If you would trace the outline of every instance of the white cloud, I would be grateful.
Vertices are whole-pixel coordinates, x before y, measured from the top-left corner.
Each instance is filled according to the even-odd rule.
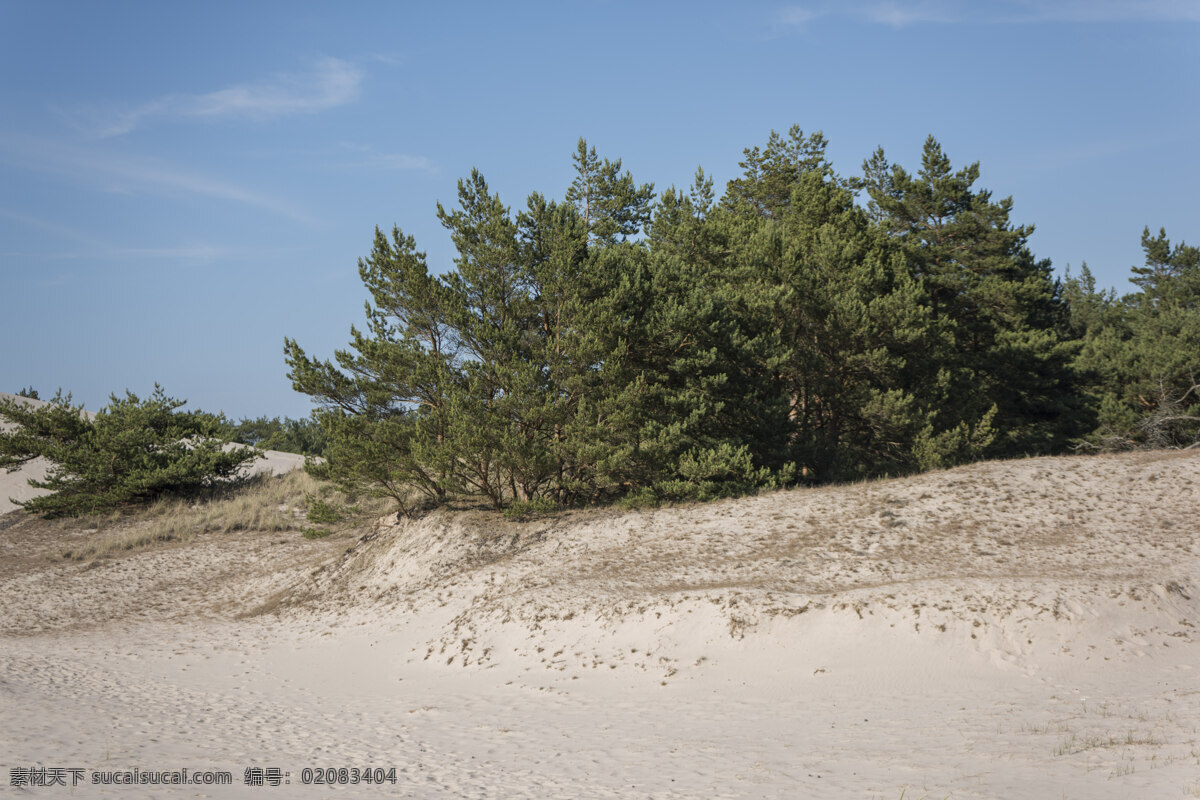
[[[920,24],[980,23],[1029,24],[1052,22],[1087,23],[1120,22],[1200,22],[1200,0],[997,0],[987,3],[970,3],[964,0],[844,0],[840,3],[818,2],[786,7],[777,14],[776,22],[784,26],[803,29],[822,17],[838,16],[899,28]]]
[[[228,257],[232,253],[227,249],[214,245],[202,243],[194,243],[172,247],[123,247],[113,248],[106,256],[117,258],[131,258],[173,261],[179,260],[212,262],[224,257]]]
[[[210,262],[235,255],[237,251],[211,244],[199,242],[167,247],[141,247],[119,246],[59,223],[46,220],[8,208],[0,207],[0,220],[7,220],[49,235],[61,240],[67,240],[83,246],[79,249],[67,250],[44,250],[24,252],[11,251],[0,253],[0,257],[15,257],[48,260],[108,260],[112,259],[131,260],[150,259],[162,261]]]
[[[156,118],[215,118],[238,117],[260,119],[276,116],[319,112],[347,104],[358,97],[363,73],[353,65],[335,58],[326,58],[319,61],[311,71],[303,74],[284,74],[264,83],[239,85],[203,94],[174,94],[151,101],[133,109],[91,114],[100,119],[87,126],[91,135],[97,139],[129,133],[148,120]]]
[[[961,18],[953,6],[943,2],[921,2],[909,3],[888,0],[884,2],[870,3],[861,12],[869,22],[899,27],[922,23],[945,23],[957,21]]]
[[[824,0],[800,6],[788,6],[778,13],[777,22],[784,26],[805,29],[813,22],[824,17],[844,17],[897,27],[930,22],[942,23],[955,21],[960,18],[953,0],[915,0],[907,3],[902,0],[859,0],[836,2]]]
[[[398,170],[419,170],[432,171],[436,169],[433,164],[427,157],[396,153],[380,153],[373,146],[347,142],[343,142],[339,145],[342,150],[356,154],[357,158],[348,166]]]
[[[1044,22],[1098,22],[1137,21],[1160,22],[1200,21],[1200,0],[1054,0],[1050,2],[1040,2],[1036,0],[1017,0],[1012,4],[1019,12],[1014,21]]]
[[[401,154],[381,154],[373,158],[372,163],[384,168],[400,170],[433,170],[432,164],[426,157]]]
[[[328,58],[321,61],[313,73],[298,78],[285,76],[274,83],[238,86],[182,100],[179,104],[181,115],[202,117],[236,115],[267,116],[317,112],[349,103],[357,97],[362,74],[356,67],[337,59]]]
[[[782,9],[778,15],[778,22],[784,25],[799,28],[805,28],[809,23],[818,18],[825,15],[826,11],[807,7],[792,6]]]
[[[290,201],[253,190],[233,182],[186,170],[160,160],[107,153],[96,149],[56,143],[41,139],[0,135],[0,159],[15,167],[53,174],[71,181],[99,184],[101,189],[114,192],[143,192],[162,196],[193,195],[229,201],[271,212],[307,225],[318,224],[316,220]]]
[[[100,244],[99,240],[73,228],[54,222],[47,221],[15,210],[0,207],[0,218],[15,222],[27,227],[36,229],[62,239],[66,239],[88,245],[95,246]]]
[[[375,53],[371,54],[370,59],[376,62],[389,66],[400,66],[406,63],[407,59],[404,55],[396,53]]]

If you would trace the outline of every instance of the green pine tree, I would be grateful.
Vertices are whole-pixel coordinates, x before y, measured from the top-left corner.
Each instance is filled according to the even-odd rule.
[[[949,323],[954,340],[954,357],[946,364],[944,394],[935,426],[947,430],[977,430],[976,442],[990,437],[982,426],[986,418],[994,434],[983,453],[997,457],[1058,452],[1091,424],[1071,366],[1079,346],[1069,337],[1067,312],[1048,260],[1035,260],[1027,245],[1033,226],[1013,226],[1009,220],[1013,199],[993,200],[990,191],[973,188],[979,176],[978,162],[956,171],[936,140],[929,136],[924,147],[921,170],[913,176],[898,165],[890,165],[881,150],[864,164],[865,184],[871,200],[870,213],[885,234],[898,244],[912,271],[928,292],[935,318]]]
[[[794,127],[786,141],[774,134],[760,157],[758,149],[746,151],[745,176],[731,181],[722,205],[742,222],[734,259],[750,268],[738,283],[764,300],[770,314],[764,326],[781,337],[769,366],[786,401],[786,419],[776,422],[804,476],[820,480],[843,479],[910,470],[919,465],[914,443],[932,423],[926,386],[935,382],[936,362],[947,353],[947,327],[933,318],[923,285],[909,271],[889,240],[872,228],[867,214],[856,205],[851,182],[837,175],[824,155],[825,139],[818,133],[806,138]]]
[[[601,244],[610,244],[618,240],[625,241],[637,234],[649,222],[654,195],[653,184],[637,185],[629,171],[621,172],[622,162],[599,158],[594,147],[589,148],[586,140],[580,137],[573,159],[576,170],[576,177],[566,192],[565,201],[576,208],[588,232],[590,241]]]
[[[351,328],[351,349],[335,352],[336,364],[309,358],[295,340],[285,339],[285,355],[294,389],[311,396],[319,407],[316,416],[327,439],[324,465],[311,465],[308,470],[336,482],[348,493],[371,492],[394,498],[405,511],[423,498],[438,503],[462,488],[463,480],[454,443],[450,439],[457,403],[454,396],[467,381],[458,363],[461,345],[450,322],[452,295],[443,283],[428,273],[424,254],[416,250],[415,240],[395,228],[390,240],[377,228],[371,255],[359,261],[359,273],[374,302],[366,303],[367,331]]]
[[[0,468],[14,469],[38,456],[47,459],[51,465],[44,481],[29,481],[33,487],[49,490],[49,494],[19,503],[27,512],[49,516],[71,516],[143,504],[164,496],[198,497],[218,489],[236,486],[243,467],[260,455],[254,448],[224,448],[222,418],[199,411],[179,411],[186,402],[168,397],[158,385],[152,395],[144,400],[127,391],[125,397],[111,396],[109,404],[91,419],[60,392],[45,405],[32,406],[9,400],[0,400],[0,418],[15,426],[13,431],[0,433]]]
[[[1113,291],[1096,291],[1094,278],[1085,266],[1081,277],[1067,281],[1073,323],[1084,342],[1076,367],[1087,377],[1093,401],[1098,408],[1098,425],[1088,438],[1089,444],[1106,449],[1137,447],[1186,447],[1200,442],[1200,249],[1181,243],[1173,247],[1164,230],[1152,237],[1148,228],[1141,235],[1146,264],[1133,267],[1131,280],[1140,290],[1118,299]]]

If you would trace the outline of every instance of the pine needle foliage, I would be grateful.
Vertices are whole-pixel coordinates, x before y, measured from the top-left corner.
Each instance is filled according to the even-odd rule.
[[[30,480],[31,485],[51,493],[18,503],[28,512],[49,517],[74,516],[143,504],[165,497],[197,497],[236,483],[242,467],[260,455],[252,448],[223,449],[220,418],[202,412],[178,410],[187,402],[168,397],[158,385],[152,395],[144,400],[127,391],[124,397],[111,396],[109,405],[91,418],[60,392],[50,401],[40,405],[0,399],[0,419],[12,425],[12,431],[0,432],[0,468],[14,469],[40,456],[51,463],[44,481]]]
[[[824,135],[794,128],[744,152],[741,172],[719,197],[702,169],[688,189],[669,187],[658,194],[581,139],[573,156],[576,176],[559,202],[534,192],[516,213],[500,200],[477,170],[458,184],[457,205],[436,210],[458,253],[452,269],[435,275],[410,235],[377,231],[370,255],[358,263],[368,294],[365,329],[351,328],[351,345],[328,360],[312,359],[295,341],[285,338],[285,356],[294,388],[312,397],[326,438],[326,463],[310,467],[347,490],[391,496],[405,513],[461,496],[481,497],[497,508],[526,510],[623,498],[639,503],[719,497],[802,481],[851,480],[946,466],[986,456],[1057,452],[1092,425],[1074,361],[1080,347],[1061,288],[1026,245],[1033,227],[1010,224],[1011,203],[976,187],[978,164],[957,170],[931,137],[915,176],[876,153],[859,177],[842,177],[828,160]]]
[[[1141,241],[1145,257],[1144,265],[1132,267],[1131,281],[1139,290],[1119,298],[1113,290],[1098,290],[1093,276],[1085,263],[1079,277],[1067,277],[1065,292],[1070,304],[1072,326],[1083,344],[1075,365],[1086,380],[1089,396],[1097,413],[1096,425],[1082,444],[1087,447],[1107,450],[1200,446],[1200,248],[1181,242],[1173,246],[1164,229],[1154,236],[1146,227]]]

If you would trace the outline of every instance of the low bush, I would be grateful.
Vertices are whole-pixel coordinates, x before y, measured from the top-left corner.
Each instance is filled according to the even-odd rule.
[[[314,495],[310,495],[306,497],[309,504],[308,510],[306,516],[308,521],[319,524],[332,524],[338,522],[341,518],[341,514],[335,506]]]
[[[529,500],[512,502],[503,512],[503,516],[510,520],[525,521],[536,517],[554,513],[559,507],[551,498],[539,497]]]
[[[29,481],[34,486],[51,493],[18,503],[28,512],[50,517],[71,516],[147,504],[163,497],[199,498],[233,487],[243,479],[243,467],[261,454],[249,447],[227,449],[220,435],[220,418],[203,412],[178,410],[187,402],[167,397],[159,386],[145,401],[128,391],[123,399],[112,394],[109,405],[91,418],[60,393],[43,405],[0,399],[0,419],[14,425],[14,430],[0,433],[0,468],[15,469],[39,456],[52,463],[45,481]]]

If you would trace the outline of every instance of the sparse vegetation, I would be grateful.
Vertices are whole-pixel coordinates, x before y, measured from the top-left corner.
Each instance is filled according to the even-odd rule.
[[[160,543],[189,542],[204,534],[249,531],[277,532],[296,531],[308,538],[319,538],[311,531],[320,531],[320,538],[335,533],[333,528],[318,529],[303,525],[310,510],[309,500],[316,498],[319,487],[316,480],[300,469],[279,477],[258,476],[236,491],[200,501],[162,499],[135,512],[86,515],[77,519],[63,520],[59,524],[95,531],[84,543],[64,549],[60,554],[66,559],[81,561],[110,556]],[[352,513],[338,514],[343,530],[366,524],[387,511],[386,503],[379,499],[365,501],[359,499]]]
[[[301,528],[301,533],[305,539],[318,539],[325,538],[332,534],[332,530],[310,527]]]
[[[1072,755],[1094,749],[1128,746],[1158,746],[1164,743],[1162,739],[1152,734],[1137,734],[1130,729],[1125,736],[1099,735],[1079,736],[1073,733],[1063,738],[1053,751],[1055,756],[1063,756]]]
[[[618,507],[627,510],[639,510],[652,508],[656,508],[661,505],[662,501],[657,494],[647,488],[646,488],[627,494],[620,498],[617,503]]]

